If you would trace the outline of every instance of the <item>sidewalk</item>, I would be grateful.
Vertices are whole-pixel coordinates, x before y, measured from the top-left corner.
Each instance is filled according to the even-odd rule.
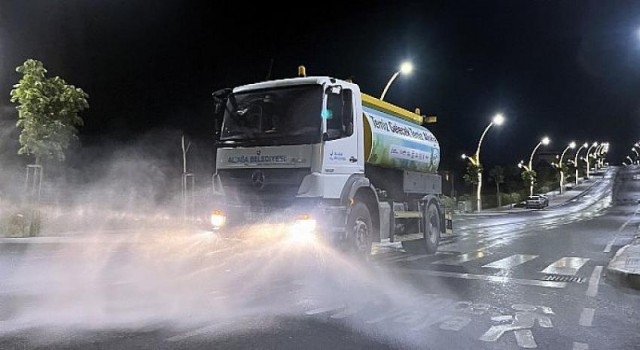
[[[615,284],[623,287],[627,287],[640,290],[640,236],[637,236],[631,243],[620,248],[616,254],[609,263],[606,269],[606,278]]]
[[[596,177],[595,179],[585,180],[578,185],[570,189],[566,190],[561,195],[558,190],[545,193],[549,200],[549,205],[545,208],[551,208],[559,206],[571,201],[575,198],[579,196],[588,189],[595,184],[598,179]],[[515,207],[512,205],[507,205],[505,206],[485,209],[481,212],[459,213],[453,215],[458,216],[488,216],[532,211],[541,209],[530,209],[523,206],[521,207]]]

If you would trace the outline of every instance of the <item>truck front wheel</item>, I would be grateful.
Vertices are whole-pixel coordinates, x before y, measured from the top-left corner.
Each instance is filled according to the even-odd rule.
[[[361,202],[357,202],[351,209],[347,220],[347,224],[346,228],[351,250],[359,257],[368,258],[371,253],[372,241],[372,233],[373,227],[370,213],[366,205]]]
[[[425,206],[423,221],[424,241],[424,246],[427,253],[431,254],[436,252],[440,240],[441,224],[440,217],[438,207],[432,202]]]

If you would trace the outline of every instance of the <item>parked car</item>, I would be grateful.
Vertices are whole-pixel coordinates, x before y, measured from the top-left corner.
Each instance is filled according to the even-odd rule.
[[[526,208],[534,208],[541,209],[547,206],[548,204],[548,200],[545,196],[537,195],[532,195],[534,196],[529,196],[526,201]]]
[[[538,196],[542,197],[544,200],[544,205],[545,207],[549,205],[549,200],[547,195],[543,194],[535,194]]]

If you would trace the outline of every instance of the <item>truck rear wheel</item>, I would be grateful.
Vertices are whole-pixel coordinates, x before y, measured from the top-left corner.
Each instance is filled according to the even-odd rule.
[[[359,257],[368,258],[371,253],[373,225],[370,213],[366,205],[362,202],[358,202],[351,208],[346,227],[350,246],[349,248],[352,252]]]
[[[425,207],[423,221],[423,237],[424,245],[425,249],[428,254],[432,254],[436,252],[440,240],[441,224],[440,217],[438,207],[432,202]]]

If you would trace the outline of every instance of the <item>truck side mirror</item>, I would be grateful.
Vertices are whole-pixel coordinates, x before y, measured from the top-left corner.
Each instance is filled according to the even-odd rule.
[[[217,115],[221,114],[223,110],[223,104],[221,103],[215,103],[214,108],[214,114]]]
[[[232,89],[226,88],[214,92],[212,95],[215,104],[214,107],[214,113],[217,115],[223,112],[224,106],[226,105],[226,101],[232,91]]]

